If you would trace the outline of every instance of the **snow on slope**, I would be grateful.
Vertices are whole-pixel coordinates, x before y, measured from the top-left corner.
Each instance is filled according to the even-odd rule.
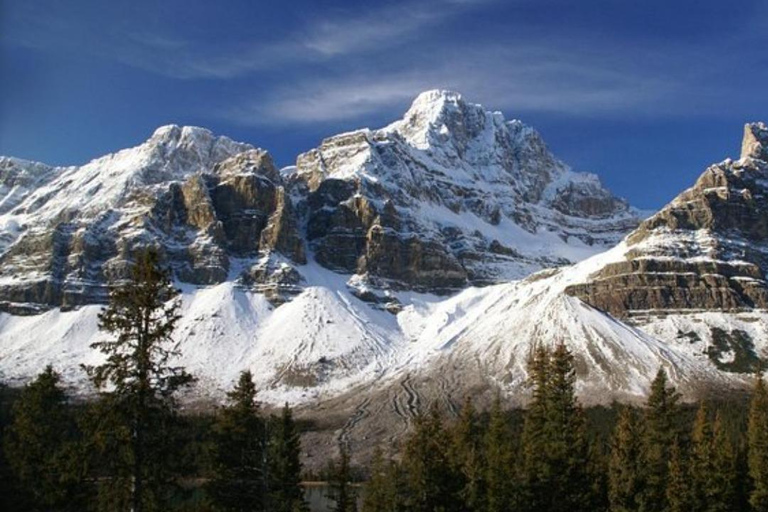
[[[407,306],[396,317],[354,297],[345,286],[346,278],[312,263],[299,268],[309,285],[294,300],[275,308],[260,295],[242,289],[229,282],[205,288],[183,287],[183,317],[176,335],[183,356],[181,362],[201,378],[196,393],[217,398],[235,379],[239,371],[250,367],[258,380],[262,399],[271,403],[308,403],[337,396],[363,385],[374,389],[388,385],[406,373],[427,376],[449,367],[459,374],[471,365],[480,365],[486,377],[517,398],[523,397],[526,360],[537,343],[552,345],[564,340],[575,355],[580,376],[579,389],[587,403],[641,397],[660,366],[667,368],[673,381],[691,394],[702,384],[743,384],[743,377],[718,372],[696,345],[671,339],[659,322],[646,331],[623,323],[562,293],[567,285],[582,280],[609,261],[622,257],[624,246],[571,267],[545,271],[521,281],[483,288],[470,288],[448,299],[426,294],[402,293],[398,298]],[[0,314],[0,370],[7,381],[22,381],[49,363],[67,371],[66,378],[84,388],[84,375],[76,367],[81,363],[93,363],[98,357],[88,346],[103,335],[96,330],[98,307],[90,306],[67,312],[53,310],[37,316],[22,317]]]

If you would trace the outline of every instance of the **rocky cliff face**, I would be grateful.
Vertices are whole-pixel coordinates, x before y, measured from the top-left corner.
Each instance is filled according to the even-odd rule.
[[[740,159],[734,161],[729,159],[708,168],[691,188],[682,193],[658,213],[641,224],[638,229],[627,237],[627,251],[624,259],[607,266],[595,274],[588,283],[569,287],[568,292],[595,306],[619,316],[627,316],[635,312],[671,310],[708,310],[731,311],[768,307],[768,284],[765,279],[768,264],[768,130],[764,123],[746,124]]]
[[[181,282],[208,286],[229,280],[268,293],[276,303],[289,299],[302,281],[301,268],[310,257],[326,268],[354,276],[350,282],[361,295],[377,301],[382,297],[368,289],[407,289],[440,293],[454,292],[468,285],[487,284],[520,277],[544,267],[572,262],[610,246],[639,222],[635,211],[604,189],[594,175],[573,173],[550,153],[535,130],[466,102],[456,93],[433,91],[420,95],[403,119],[381,130],[362,130],[326,139],[318,148],[298,157],[296,168],[280,174],[267,152],[197,128],[172,126],[160,127],[145,144],[97,159],[81,167],[57,168],[10,158],[0,158],[0,309],[17,313],[35,313],[57,305],[65,309],[106,300],[106,283],[124,276],[136,247],[156,246]]]
[[[105,301],[107,282],[123,277],[136,247],[156,246],[181,281],[203,285],[226,281],[238,259],[264,257],[276,250],[297,264],[305,261],[304,250],[290,206],[285,206],[283,182],[268,153],[197,128],[169,126],[158,129],[148,141],[137,147],[95,160],[82,167],[56,168],[4,159],[0,164],[0,180],[4,188],[3,240],[7,247],[0,256],[0,300],[3,309],[16,313],[33,313],[55,306],[66,308]]]
[[[615,244],[639,220],[635,211],[603,188],[595,175],[574,173],[550,153],[538,133],[518,121],[506,121],[502,114],[465,102],[459,94],[443,91],[429,91],[419,96],[402,119],[381,130],[361,130],[326,139],[318,148],[299,156],[294,180],[308,191],[305,206],[308,218],[307,241],[321,264],[343,272],[363,275],[373,283],[432,291],[451,291],[467,285],[486,284],[519,278],[541,268],[571,262]]]

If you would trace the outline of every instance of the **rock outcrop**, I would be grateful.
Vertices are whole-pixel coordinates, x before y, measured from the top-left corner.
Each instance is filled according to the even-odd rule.
[[[740,159],[735,161],[729,159],[708,168],[691,188],[683,192],[667,206],[639,226],[626,240],[628,249],[624,260],[608,265],[593,276],[588,283],[572,286],[567,291],[594,306],[618,316],[627,316],[635,312],[673,310],[711,310],[732,311],[755,308],[768,309],[768,284],[765,279],[768,267],[768,130],[763,123],[746,124]]]
[[[506,121],[501,113],[485,111],[481,106],[467,103],[456,92],[430,91],[419,96],[402,120],[380,130],[361,130],[326,139],[318,148],[299,156],[294,180],[307,189],[307,241],[321,264],[343,272],[364,275],[373,283],[435,292],[452,291],[467,285],[482,285],[518,278],[545,267],[565,264],[611,246],[639,222],[637,212],[603,188],[595,175],[575,173],[551,154],[537,132],[518,121]]]
[[[144,144],[93,161],[81,167],[57,168],[10,158],[0,158],[0,310],[31,314],[55,307],[68,308],[106,301],[109,281],[125,277],[136,248],[155,247],[180,281],[204,287],[228,281],[269,295],[275,304],[291,299],[303,285],[301,266],[312,261],[351,278],[357,286],[447,294],[471,285],[485,285],[518,278],[545,267],[567,264],[608,248],[639,223],[638,212],[603,188],[595,175],[575,173],[551,154],[540,136],[531,128],[465,101],[456,93],[432,90],[419,96],[403,119],[379,130],[360,130],[325,139],[319,147],[299,156],[295,168],[279,171],[266,151],[213,134],[205,129],[172,125],[159,128]]]
[[[306,261],[296,217],[286,196],[282,179],[268,153],[197,128],[170,126],[161,128],[144,144],[94,161],[82,167],[52,168],[5,159],[0,164],[0,177],[7,188],[5,200],[16,203],[4,216],[7,249],[0,256],[0,308],[15,313],[32,313],[58,306],[65,309],[106,300],[108,282],[125,276],[136,248],[154,246],[181,281],[199,285],[219,284],[229,278],[233,260],[262,259],[276,251],[298,264]],[[255,282],[248,268],[238,278],[244,283]],[[263,272],[259,275],[266,280],[276,280]],[[28,190],[31,184],[39,185],[36,190]]]

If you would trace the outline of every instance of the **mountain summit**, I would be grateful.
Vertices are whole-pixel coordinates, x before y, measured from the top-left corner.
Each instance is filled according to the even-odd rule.
[[[390,435],[407,425],[423,405],[436,400],[453,411],[466,393],[487,401],[500,389],[516,402],[526,400],[526,362],[535,346],[565,342],[574,354],[581,397],[586,404],[643,399],[659,366],[667,369],[671,380],[689,399],[709,388],[744,386],[748,373],[765,363],[768,340],[768,165],[765,124],[747,124],[740,158],[709,166],[693,186],[642,223],[635,210],[603,188],[595,175],[576,173],[551,154],[537,131],[443,90],[420,94],[404,118],[378,130],[363,129],[331,137],[297,158],[296,166],[278,170],[265,150],[216,136],[204,129],[173,126],[159,128],[147,142],[77,167],[58,168],[12,158],[0,158],[0,369],[7,380],[22,382],[55,360],[69,381],[86,386],[79,364],[91,362],[90,344],[101,339],[97,319],[110,280],[124,276],[136,247],[156,247],[182,290],[183,305],[177,333],[183,364],[199,378],[198,393],[218,398],[244,368],[253,370],[264,402],[304,404],[300,415],[353,418],[348,424],[329,427],[335,436],[360,440]],[[309,443],[321,453],[325,444]]]

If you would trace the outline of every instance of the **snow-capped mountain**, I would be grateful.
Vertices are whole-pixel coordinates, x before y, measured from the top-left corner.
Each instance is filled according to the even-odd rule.
[[[299,156],[291,180],[306,189],[307,240],[318,262],[331,269],[361,275],[374,284],[427,291],[452,291],[465,286],[501,282],[523,277],[538,269],[575,262],[612,246],[639,221],[639,213],[604,189],[595,175],[574,172],[550,153],[538,133],[516,120],[506,121],[503,115],[464,101],[458,93],[431,90],[420,95],[402,119],[380,130],[360,130],[325,139],[320,147]]]
[[[150,244],[159,248],[183,291],[183,314],[177,334],[184,364],[201,379],[197,391],[216,396],[247,367],[258,377],[262,399],[275,404],[285,400],[353,419],[338,435],[362,435],[409,419],[422,404],[436,398],[452,409],[466,393],[487,395],[500,388],[517,401],[525,398],[526,361],[534,345],[566,342],[576,356],[581,396],[587,403],[641,399],[659,366],[667,367],[673,380],[689,397],[709,387],[739,386],[767,348],[768,318],[763,309],[767,141],[765,124],[748,125],[741,159],[712,166],[691,188],[608,251],[638,224],[637,212],[605,190],[594,176],[575,173],[552,156],[534,130],[468,103],[455,93],[436,91],[421,94],[403,119],[379,130],[363,130],[328,138],[316,149],[299,156],[296,166],[278,171],[265,151],[194,128],[162,127],[143,145],[76,167],[60,169],[13,159],[0,160],[2,248],[0,259],[0,370],[6,380],[22,381],[53,361],[73,383],[85,382],[78,365],[99,356],[87,347],[99,338],[97,316],[109,279],[123,275],[134,247]]]

